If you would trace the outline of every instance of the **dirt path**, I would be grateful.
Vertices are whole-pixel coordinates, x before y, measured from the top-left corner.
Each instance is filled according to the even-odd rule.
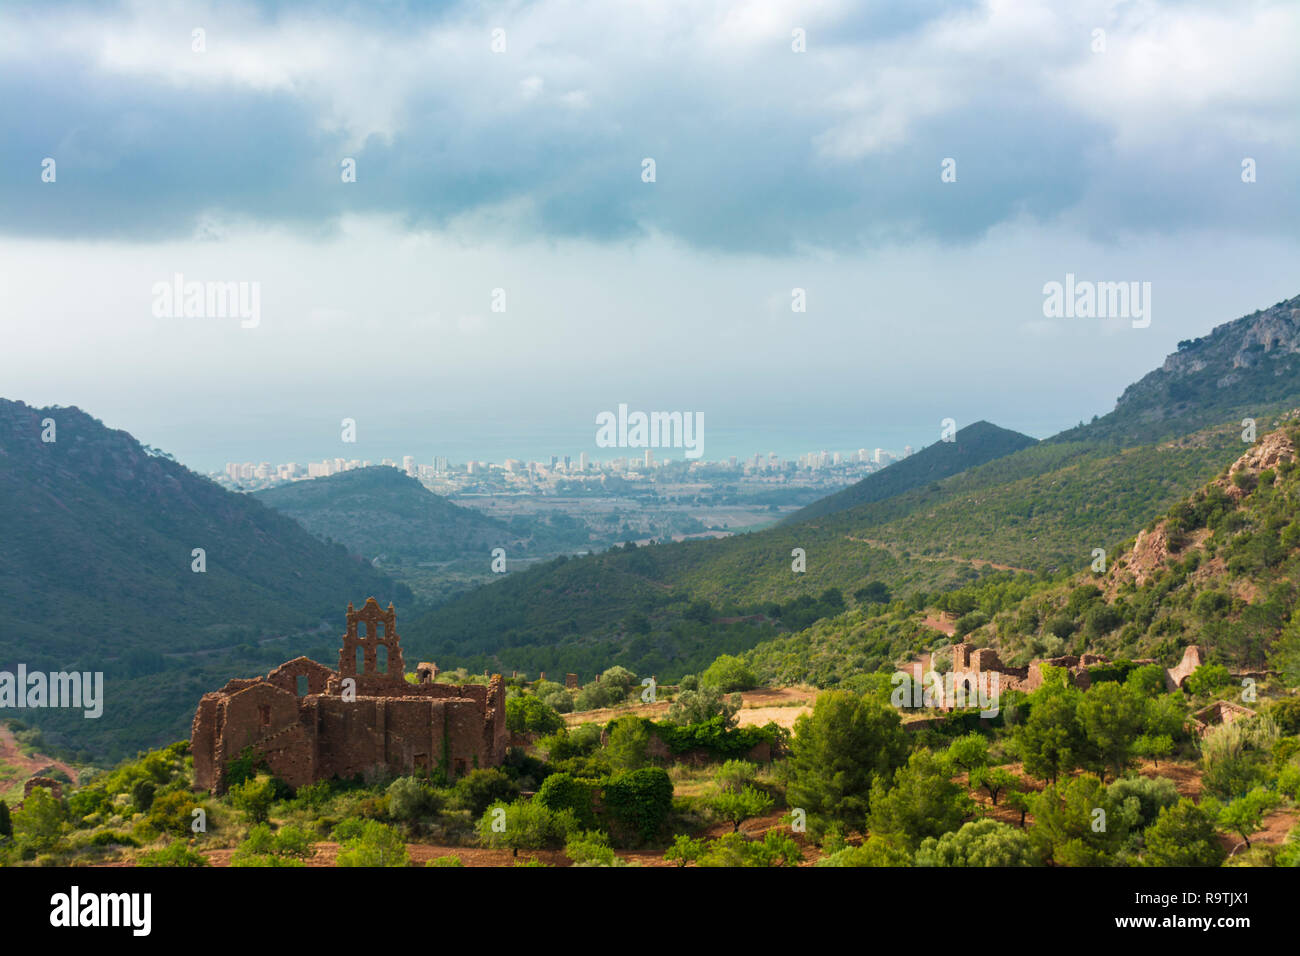
[[[0,724],[0,762],[18,769],[20,776],[16,783],[20,786],[39,771],[52,766],[65,773],[71,781],[77,781],[77,773],[72,767],[61,761],[40,754],[30,757],[22,752],[13,733],[6,724]],[[0,792],[6,789],[5,781],[0,780]]]

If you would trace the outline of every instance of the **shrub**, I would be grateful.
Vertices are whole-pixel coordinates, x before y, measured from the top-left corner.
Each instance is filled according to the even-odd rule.
[[[208,865],[206,858],[189,848],[185,842],[175,838],[164,848],[144,853],[137,857],[136,864],[143,867],[199,867]]]
[[[404,841],[396,829],[376,821],[371,820],[364,823],[360,835],[343,843],[335,864],[340,867],[405,867],[409,861],[409,855]]]
[[[507,728],[516,733],[533,733],[541,735],[555,733],[566,725],[558,712],[535,696],[519,696],[508,698],[506,702]]]
[[[534,798],[537,802],[553,811],[568,810],[572,812],[578,825],[587,828],[595,827],[596,818],[593,809],[593,788],[589,783],[580,780],[565,772],[550,774],[543,782]]]
[[[624,835],[648,841],[656,836],[664,824],[672,808],[673,784],[667,773],[660,768],[645,768],[619,774],[605,787],[604,803],[613,821],[621,830]]]
[[[408,823],[414,823],[426,817],[437,813],[440,807],[440,795],[424,782],[413,777],[401,777],[387,787],[389,814],[392,819]]]
[[[700,682],[703,687],[710,687],[724,693],[753,689],[759,683],[754,673],[742,658],[725,654],[719,656],[701,675]]]
[[[245,813],[252,824],[267,822],[270,808],[275,798],[276,787],[272,779],[264,775],[254,778],[250,778],[239,785],[230,789],[228,793],[230,803],[237,809]]]

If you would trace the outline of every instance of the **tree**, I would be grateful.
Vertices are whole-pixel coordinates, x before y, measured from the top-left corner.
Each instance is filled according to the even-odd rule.
[[[539,849],[559,847],[565,843],[569,834],[578,828],[570,810],[553,811],[534,800],[519,800],[510,804],[498,803],[488,808],[478,821],[477,830],[480,841],[486,847],[511,849],[513,857],[517,857],[520,849]]]
[[[54,798],[45,787],[34,787],[19,809],[12,813],[12,830],[16,842],[40,852],[48,852],[56,846],[61,835],[66,813],[62,803]]]
[[[753,689],[759,683],[753,672],[741,657],[724,654],[716,658],[700,677],[702,686],[714,688],[723,693]]]
[[[902,765],[910,748],[896,711],[886,703],[844,691],[828,691],[819,695],[810,714],[802,715],[796,720],[791,745],[787,802],[813,815],[855,827],[860,826],[868,810],[873,786],[886,786],[895,769]]]
[[[1178,799],[1178,790],[1171,779],[1160,777],[1152,778],[1139,776],[1128,776],[1116,780],[1107,788],[1110,796],[1122,809],[1128,826],[1132,830],[1143,830],[1153,823],[1162,809],[1174,805]]]
[[[931,837],[925,839],[916,853],[916,865],[924,867],[1001,867],[1008,866],[1023,867],[1041,865],[1040,857],[1026,833],[1002,822],[986,818],[965,823],[958,830],[946,833],[937,838]]]
[[[1005,805],[1020,812],[1020,827],[1025,829],[1027,813],[1030,809],[1030,801],[1036,794],[1016,788],[1007,791]]]
[[[1209,696],[1216,690],[1231,683],[1232,679],[1226,667],[1219,664],[1202,664],[1185,680],[1185,687],[1195,696]]]
[[[263,775],[246,780],[228,791],[230,803],[237,809],[242,811],[253,824],[266,822],[275,796],[275,783],[270,777]]]
[[[554,733],[565,726],[565,722],[559,713],[536,696],[526,695],[507,698],[506,703],[506,717],[508,729],[516,733],[532,733],[542,735]]]
[[[906,765],[897,769],[891,789],[876,788],[871,792],[868,825],[870,833],[888,835],[913,852],[926,837],[937,837],[960,826],[964,818],[973,812],[974,805],[963,787],[950,780],[948,767],[926,749],[912,753]]]
[[[859,846],[847,846],[818,861],[817,866],[838,867],[908,867],[913,865],[913,854],[894,837],[889,835],[873,834]]]
[[[612,819],[626,837],[648,841],[654,838],[663,826],[672,808],[673,786],[671,779],[662,768],[649,767],[619,774],[606,785],[604,792],[604,804]]]
[[[1099,778],[1091,774],[1084,774],[1061,784],[1051,784],[1029,802],[1035,824],[1028,830],[1031,839],[1043,857],[1068,866],[1107,866],[1127,835],[1127,827],[1120,807],[1109,794]]]
[[[948,757],[958,766],[970,773],[985,766],[989,761],[988,742],[983,735],[973,732],[961,737],[954,739],[948,749]]]
[[[1174,745],[1170,736],[1166,735],[1153,736],[1145,733],[1136,739],[1133,746],[1133,752],[1138,755],[1151,758],[1154,766],[1158,768],[1159,759],[1167,758],[1173,751]]]
[[[647,765],[650,734],[647,722],[641,718],[629,715],[612,722],[608,744],[605,749],[605,755],[611,767],[617,770],[633,770]]]
[[[735,726],[737,713],[741,707],[742,699],[738,693],[725,697],[721,691],[713,687],[705,687],[698,690],[681,690],[670,705],[666,716],[668,721],[681,725],[704,723],[716,716],[721,716],[724,720],[725,726],[729,729]]]
[[[1087,744],[1076,716],[1076,710],[1080,695],[1076,689],[1052,683],[1043,685],[1030,696],[1030,714],[1028,720],[1016,728],[1014,740],[1015,746],[1022,759],[1026,772],[1040,779],[1055,782],[1060,775],[1078,766],[1087,749]]]
[[[1146,710],[1144,699],[1130,687],[1113,682],[1105,682],[1092,687],[1078,703],[1077,716],[1085,736],[1095,750],[1101,767],[1109,770],[1118,778],[1132,760],[1134,742],[1142,730],[1145,722]]]
[[[1158,867],[1216,867],[1222,864],[1226,854],[1217,836],[1213,820],[1189,798],[1181,798],[1176,805],[1161,809],[1155,822],[1144,832],[1144,849],[1141,859],[1142,865]]]
[[[761,815],[773,806],[774,800],[770,795],[751,786],[746,786],[741,790],[723,789],[709,801],[710,807],[723,818],[733,823],[733,832],[738,832],[740,824],[747,819]]]
[[[552,773],[544,779],[534,798],[537,802],[553,811],[568,810],[572,812],[578,825],[586,829],[594,828],[596,820],[593,810],[593,787],[586,782],[579,780],[567,772]]]
[[[971,773],[969,779],[970,785],[975,788],[981,787],[989,793],[993,805],[997,806],[998,796],[1004,789],[1015,786],[1019,780],[1014,774],[1002,767],[980,767]]]
[[[0,800],[0,837],[12,837],[12,825],[10,811],[7,804],[4,800]]]
[[[1218,824],[1221,829],[1240,835],[1249,849],[1250,845],[1249,836],[1262,828],[1262,819],[1265,813],[1277,806],[1279,802],[1278,795],[1262,787],[1256,787],[1243,796],[1239,797],[1224,807],[1219,815]]]
[[[346,841],[340,848],[336,863],[340,867],[405,867],[410,860],[406,844],[396,829],[377,821],[372,820],[365,823],[359,836]]]
[[[706,847],[705,841],[698,839],[692,838],[684,834],[677,834],[672,845],[663,855],[666,861],[675,862],[678,867],[685,867],[688,863],[698,861],[705,851]]]

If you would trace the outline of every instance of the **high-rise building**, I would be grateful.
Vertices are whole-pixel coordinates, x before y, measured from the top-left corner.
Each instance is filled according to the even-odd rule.
[[[579,453],[579,463],[578,467],[580,472],[586,473],[588,469],[588,457],[586,452]]]

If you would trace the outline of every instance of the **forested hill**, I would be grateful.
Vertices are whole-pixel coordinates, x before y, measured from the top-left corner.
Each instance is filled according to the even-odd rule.
[[[870,475],[846,489],[816,501],[786,519],[786,523],[793,523],[850,509],[858,505],[884,500],[1036,444],[1033,438],[980,420],[957,431],[951,441],[939,441],[906,458]]]
[[[1213,477],[1241,453],[1241,417],[1256,417],[1262,433],[1280,411],[1300,405],[1300,339],[1299,298],[1218,328],[1203,340],[1187,343],[1159,369],[1128,390],[1117,408],[1095,422],[890,496],[724,540],[655,546],[539,566],[453,600],[420,619],[406,634],[446,659],[529,668],[620,663],[635,670],[685,671],[714,648],[729,651],[758,635],[716,623],[758,613],[770,628],[787,628],[811,606],[834,609],[822,596],[831,588],[844,601],[885,588],[895,595],[953,587],[1002,566],[1048,572],[1087,567],[1092,548],[1111,547]],[[791,553],[796,547],[807,552],[807,572],[793,573]],[[715,623],[697,632],[689,615]]]
[[[310,480],[293,482],[254,494],[263,503],[294,518],[319,537],[342,541],[350,550],[368,558],[420,560],[445,560],[476,553],[486,562],[491,548],[512,545],[516,538],[505,523],[457,505],[426,489],[419,481],[390,466],[375,466]]]
[[[291,519],[247,496],[230,492],[74,407],[35,408],[0,398],[0,601],[8,610],[8,621],[0,636],[0,661],[37,667],[107,669],[136,653],[151,657],[221,645],[221,628],[236,627],[262,632],[317,626],[323,620],[336,621],[348,599],[408,602],[410,593],[340,546],[322,543]],[[192,570],[195,549],[202,549],[206,570]]]

